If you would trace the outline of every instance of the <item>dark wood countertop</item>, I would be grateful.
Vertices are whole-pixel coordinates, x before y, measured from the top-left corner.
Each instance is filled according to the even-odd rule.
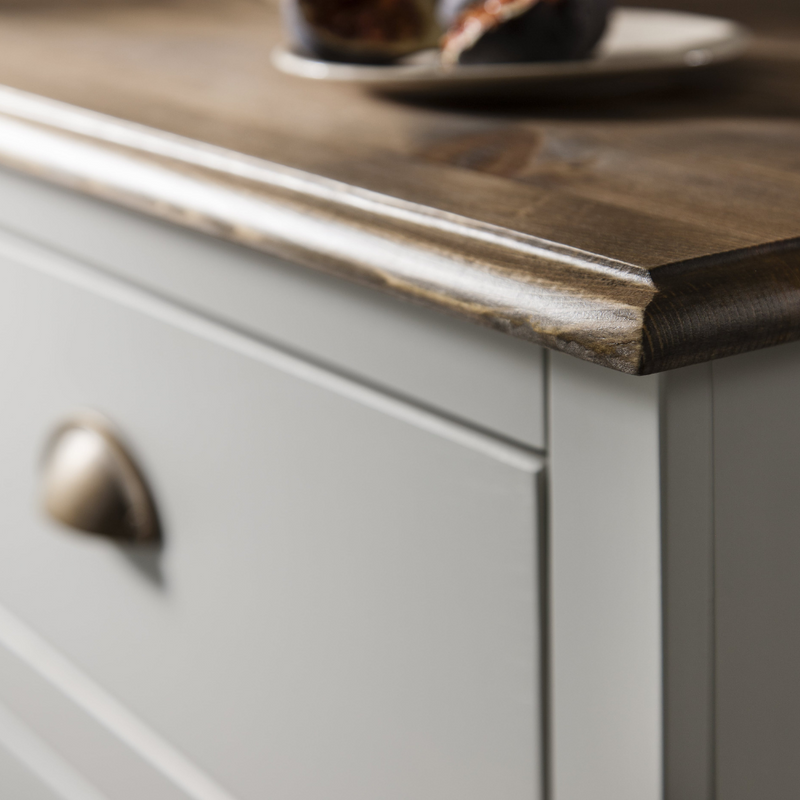
[[[781,0],[760,20],[748,20],[752,4],[732,1],[720,7],[760,27],[749,56],[690,85],[617,96],[459,106],[421,105],[369,95],[352,87],[310,83],[278,74],[269,64],[270,48],[280,34],[275,10],[242,0],[0,0],[0,83],[12,88],[0,89],[0,163],[223,237],[456,313],[519,337],[629,373],[651,373],[800,338],[800,12]]]

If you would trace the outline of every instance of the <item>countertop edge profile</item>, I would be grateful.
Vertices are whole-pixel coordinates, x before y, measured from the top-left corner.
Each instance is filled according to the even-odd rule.
[[[0,86],[0,165],[188,227],[455,314],[508,334],[629,374],[648,374],[800,339],[800,238],[649,269],[367,190],[13,89]]]

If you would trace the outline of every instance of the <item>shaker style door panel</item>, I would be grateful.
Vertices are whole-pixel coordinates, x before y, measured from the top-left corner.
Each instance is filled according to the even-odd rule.
[[[4,796],[20,800],[68,800],[67,796],[56,791],[38,775],[17,759],[0,744],[0,790]]]
[[[99,792],[25,725],[5,708],[0,705],[0,797],[10,800],[110,800]]]
[[[197,765],[232,797],[249,800],[537,799],[540,795],[540,735],[537,460],[528,454],[346,381],[23,242],[0,239],[0,356],[4,384],[0,481],[4,495],[0,544],[0,603],[151,731]],[[109,418],[150,487],[165,537],[161,549],[78,533],[46,518],[41,509],[40,463],[46,440],[65,416],[87,407]]]
[[[56,791],[38,775],[21,762],[0,744],[0,790],[4,796],[20,800],[68,800],[67,796]]]
[[[47,778],[49,786],[63,793],[68,800],[232,800],[208,776],[36,633],[17,616],[0,606],[0,743]],[[4,793],[5,785],[0,776],[0,798],[17,800],[16,795]]]

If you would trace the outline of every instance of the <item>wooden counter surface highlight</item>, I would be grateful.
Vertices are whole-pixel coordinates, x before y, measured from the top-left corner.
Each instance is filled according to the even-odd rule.
[[[703,84],[664,92],[535,108],[440,108],[402,103],[335,86],[310,84],[275,73],[266,62],[277,31],[274,13],[242,0],[150,3],[32,3],[0,8],[0,111],[0,163],[144,212],[457,314],[502,331],[624,372],[651,373],[800,338],[800,94],[800,41],[782,29],[757,41],[752,55]]]

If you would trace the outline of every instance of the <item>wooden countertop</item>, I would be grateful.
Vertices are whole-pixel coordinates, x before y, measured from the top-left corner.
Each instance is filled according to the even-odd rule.
[[[0,89],[0,163],[298,262],[438,307],[528,340],[629,373],[651,373],[800,338],[800,15],[791,2],[722,4],[729,14],[757,23],[760,34],[747,58],[682,87],[619,96],[458,106],[423,105],[371,96],[351,87],[316,84],[277,74],[269,64],[269,50],[280,34],[275,9],[243,0],[0,0],[0,83],[12,88]]]

